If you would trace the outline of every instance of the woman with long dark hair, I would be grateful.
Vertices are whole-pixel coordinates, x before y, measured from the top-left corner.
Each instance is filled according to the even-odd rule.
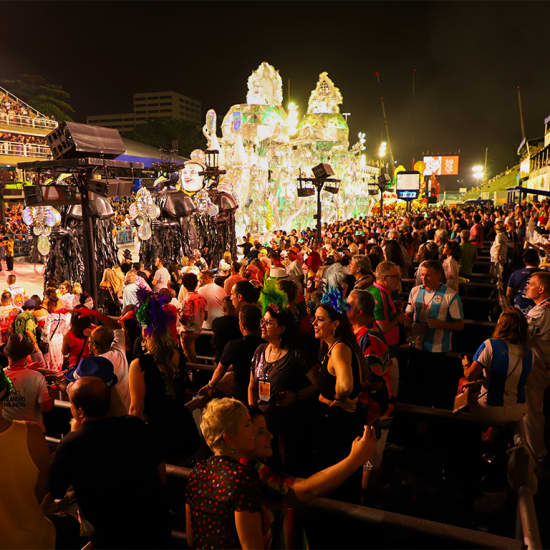
[[[292,314],[281,306],[271,303],[266,308],[260,323],[262,339],[267,342],[259,345],[252,359],[252,365],[248,390],[248,401],[250,406],[258,406],[265,414],[271,431],[276,439],[275,449],[287,469],[293,469],[300,457],[296,456],[298,435],[302,426],[298,426],[301,415],[297,414],[304,402],[312,396],[315,390],[315,379],[312,373],[308,372],[303,356],[296,344],[295,337],[298,331]]]
[[[519,420],[526,412],[525,386],[532,367],[532,352],[528,345],[528,332],[527,323],[522,313],[514,308],[506,308],[499,317],[492,338],[485,340],[477,350],[471,363],[466,357],[463,361],[465,379],[472,381],[479,381],[481,385],[480,390],[472,407],[472,412],[488,423],[495,424],[507,423]]]
[[[336,289],[330,289],[315,312],[313,323],[315,337],[321,341],[321,354],[319,380],[319,397],[318,414],[314,423],[314,467],[319,469],[342,459],[346,454],[353,439],[360,433],[362,420],[358,407],[358,397],[360,389],[360,352],[350,324],[346,315],[347,304],[343,300],[340,291]]]
[[[170,312],[163,309],[168,299],[157,294],[146,293],[140,297],[141,303],[136,316],[144,328],[142,333],[145,352],[131,362],[129,371],[130,408],[129,413],[144,419],[153,427],[164,447],[167,459],[178,461],[192,453],[197,442],[197,434],[191,415],[184,405],[187,399],[185,392],[187,383],[185,368],[185,356],[179,348],[172,334],[171,325],[175,320],[175,316]],[[173,426],[178,426],[177,436],[173,430]]]

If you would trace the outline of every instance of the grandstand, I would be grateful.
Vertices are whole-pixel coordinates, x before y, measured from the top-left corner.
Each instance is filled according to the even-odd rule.
[[[507,193],[506,192],[507,188],[517,185],[517,178],[519,174],[519,164],[495,176],[484,183],[471,189],[464,195],[463,200],[478,199],[492,199],[496,202],[505,202]]]

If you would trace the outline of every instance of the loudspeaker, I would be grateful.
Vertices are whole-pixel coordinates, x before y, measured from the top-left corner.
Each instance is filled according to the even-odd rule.
[[[132,188],[135,182],[131,181],[108,179],[103,179],[99,180],[89,180],[87,186],[90,191],[94,193],[105,197],[126,196],[131,196]]]
[[[322,163],[312,168],[313,173],[316,179],[317,178],[327,178],[335,174],[332,168],[329,164],[325,163]]]
[[[79,204],[81,200],[80,194],[76,186],[64,185],[47,185],[43,186],[37,185],[33,185],[29,186],[23,186],[25,206],[61,206],[71,204]]]
[[[47,141],[52,153],[54,159],[88,157],[98,156],[109,159],[114,159],[125,152],[125,147],[117,129],[106,128],[78,123],[63,121],[56,129],[46,136]]]

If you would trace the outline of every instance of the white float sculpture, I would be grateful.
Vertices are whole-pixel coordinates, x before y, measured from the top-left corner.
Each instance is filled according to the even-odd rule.
[[[312,167],[321,162],[332,164],[336,177],[342,179],[341,192],[337,195],[323,194],[323,221],[365,214],[368,202],[367,181],[378,173],[378,168],[369,164],[365,156],[365,134],[360,134],[358,142],[349,148],[349,129],[345,118],[339,111],[344,98],[326,72],[320,74],[316,87],[311,93],[306,114],[300,119],[297,106],[291,102],[288,107],[288,115],[283,106],[282,80],[277,70],[265,61],[248,78],[247,103],[232,106],[224,117],[221,126],[222,138],[216,136],[216,113],[212,109],[208,111],[203,129],[208,149],[218,149],[220,153],[220,164],[226,171],[220,182],[220,188],[233,194],[239,205],[236,215],[237,234],[241,235],[247,231],[262,233],[279,228],[288,229],[314,225],[315,200],[297,197],[296,180],[301,170],[308,175]]]

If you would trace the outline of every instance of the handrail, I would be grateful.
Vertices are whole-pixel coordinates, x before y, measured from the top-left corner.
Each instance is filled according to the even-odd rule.
[[[0,141],[0,155],[9,155],[29,157],[50,158],[52,157],[50,148],[48,146],[39,144],[27,143],[4,141]]]
[[[386,524],[392,526],[402,527],[413,531],[446,538],[474,545],[480,547],[510,549],[521,549],[523,543],[519,540],[460,527],[406,515],[358,505],[326,498],[316,498],[308,502],[305,506],[311,508],[333,512],[368,523]],[[166,469],[167,475],[186,479],[192,471],[188,468],[167,464]]]
[[[20,115],[10,115],[6,113],[0,113],[0,122],[3,122],[7,125],[14,126],[18,126],[26,128],[49,129],[53,129],[57,128],[58,124],[57,122],[47,118],[37,117],[31,117]]]

